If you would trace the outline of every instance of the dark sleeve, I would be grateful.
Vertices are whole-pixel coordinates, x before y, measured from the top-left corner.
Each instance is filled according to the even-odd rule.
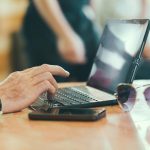
[[[142,64],[140,65],[136,75],[135,79],[150,79],[150,60],[143,60]]]

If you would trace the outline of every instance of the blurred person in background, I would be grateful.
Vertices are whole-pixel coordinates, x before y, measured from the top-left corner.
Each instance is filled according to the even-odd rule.
[[[40,65],[44,63],[60,65],[66,69],[70,72],[70,78],[64,80],[64,79],[57,78],[58,81],[86,81],[90,72],[93,61],[95,55],[97,50],[100,37],[100,33],[95,23],[94,17],[95,18],[91,2],[90,0],[30,0],[29,6],[24,19],[23,29],[23,33],[26,41],[27,46],[26,50],[32,67],[33,66]]]
[[[109,19],[142,19],[147,18],[145,19],[150,19],[150,0],[94,0],[94,3],[97,14],[96,14],[98,21],[102,27],[104,26],[105,22]],[[150,33],[144,50],[143,55],[144,59],[137,73],[136,78],[137,79],[150,79]]]

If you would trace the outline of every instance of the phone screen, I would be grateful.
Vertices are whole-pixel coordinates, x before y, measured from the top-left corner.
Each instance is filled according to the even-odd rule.
[[[82,109],[78,108],[69,108],[71,109],[67,108],[68,109],[64,108],[66,109],[60,108],[54,108],[49,111],[47,112],[53,115],[96,115],[96,114],[101,112],[102,111],[104,110],[102,109],[94,109],[80,108]]]
[[[29,119],[34,120],[68,120],[85,121],[94,121],[102,118],[106,116],[106,113],[105,108],[54,108],[50,110],[45,112],[33,112],[29,113]]]

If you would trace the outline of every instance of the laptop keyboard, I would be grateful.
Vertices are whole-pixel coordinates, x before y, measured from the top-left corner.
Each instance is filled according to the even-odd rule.
[[[49,103],[50,102],[52,102],[57,105],[58,104],[59,106],[59,104],[63,106],[76,105],[82,104],[86,104],[90,102],[90,103],[97,102],[98,100],[89,95],[82,91],[78,89],[73,87],[68,87],[70,88],[62,88],[58,89],[58,90],[54,97],[50,97],[48,96]]]
[[[36,102],[31,105],[30,107],[32,110],[48,112],[51,108],[62,107],[70,107],[68,108],[77,107],[96,107],[101,106],[116,105],[117,103],[116,99],[112,100],[113,99],[105,101],[104,101],[96,99],[95,97],[87,93],[90,92],[83,86],[79,86],[77,87],[72,87],[62,88],[58,89],[55,95],[56,96],[51,96],[46,92],[45,92],[38,98]]]

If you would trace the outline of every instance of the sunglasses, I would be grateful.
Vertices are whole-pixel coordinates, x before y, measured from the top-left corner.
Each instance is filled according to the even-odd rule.
[[[143,87],[150,85],[150,84],[143,85],[136,88],[135,88],[130,84],[126,83],[122,83],[118,85],[117,88],[116,93],[114,95],[116,96],[118,103],[123,110],[127,112],[130,111],[133,107],[136,101],[137,89]],[[145,89],[143,94],[144,94],[145,99],[148,105],[150,106],[150,87],[149,87]]]

